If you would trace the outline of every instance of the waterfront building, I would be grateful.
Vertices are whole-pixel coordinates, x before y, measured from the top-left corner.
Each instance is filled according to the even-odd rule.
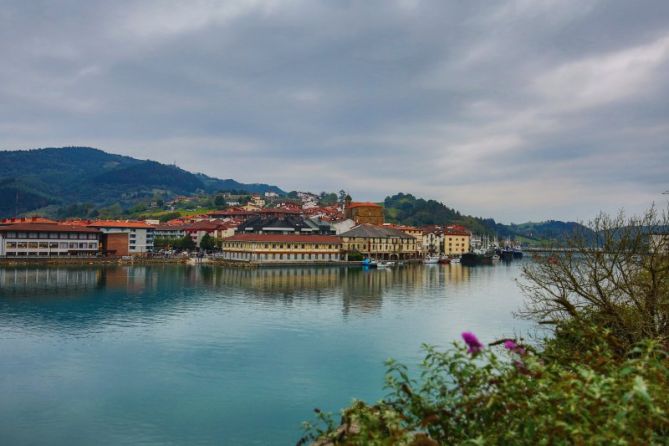
[[[339,237],[328,235],[267,234],[258,234],[254,233],[246,234],[241,233],[223,240],[223,259],[233,261],[267,263],[314,263],[335,262],[339,261],[342,243]]]
[[[96,256],[100,247],[101,232],[94,228],[54,223],[20,223],[0,226],[0,257],[52,257],[75,256]]]
[[[199,247],[203,237],[208,235],[216,240],[219,240],[230,237],[234,234],[237,227],[237,223],[220,221],[221,220],[208,221],[198,221],[184,226],[183,229],[186,234],[190,235],[194,242]]]
[[[159,238],[157,237],[171,239],[182,238],[185,236],[186,232],[184,228],[187,225],[181,224],[158,224],[154,226],[154,238]]]
[[[419,251],[422,251],[423,243],[423,236],[424,234],[422,229],[413,226],[405,225],[399,225],[387,223],[384,223],[384,227],[395,229],[403,232],[417,239],[418,243]]]
[[[470,251],[470,246],[471,232],[465,227],[458,225],[452,225],[444,227],[443,237],[444,243],[443,253],[447,255],[461,255]]]
[[[443,226],[437,225],[429,225],[422,228],[423,233],[422,244],[423,252],[433,256],[444,252],[444,230]]]
[[[355,252],[363,254],[364,256],[380,260],[401,260],[416,259],[420,258],[420,242],[414,237],[399,230],[387,227],[368,224],[360,224],[352,229],[341,234],[342,242],[342,248],[345,255]]]
[[[383,207],[377,204],[369,202],[354,202],[347,200],[345,208],[345,218],[351,219],[357,223],[355,224],[365,224],[382,225],[384,222],[384,211]]]
[[[117,220],[105,221],[99,220],[97,221],[80,221],[80,224],[93,228],[98,229],[104,234],[115,234],[122,233],[127,234],[128,240],[128,255],[144,254],[153,250],[154,244],[154,236],[155,230],[153,226],[141,221]]]

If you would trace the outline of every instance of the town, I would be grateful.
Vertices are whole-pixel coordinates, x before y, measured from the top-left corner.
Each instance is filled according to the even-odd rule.
[[[464,254],[487,247],[487,238],[472,234],[470,230],[460,225],[433,225],[418,227],[385,223],[383,206],[370,202],[355,202],[348,195],[339,202],[327,206],[319,205],[316,194],[299,192],[295,201],[271,192],[250,195],[251,200],[242,205],[234,200],[234,195],[228,194],[226,208],[201,214],[182,216],[163,222],[156,219],[136,220],[70,218],[58,221],[37,216],[0,219],[0,258],[90,258],[94,257],[131,259],[180,256],[205,261],[211,258],[233,263],[258,264],[316,264],[346,262],[366,262],[373,265],[397,262],[424,262],[431,263],[457,261]]]

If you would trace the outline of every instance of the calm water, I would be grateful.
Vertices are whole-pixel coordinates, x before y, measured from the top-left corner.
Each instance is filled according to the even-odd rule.
[[[472,330],[486,341],[529,329],[529,323],[512,318],[523,300],[513,280],[519,275],[519,262],[506,266],[468,268],[457,265],[415,265],[390,271],[353,268],[283,268],[254,270],[177,266],[86,268],[0,268],[0,444],[7,445],[291,445],[300,437],[302,420],[311,419],[313,407],[336,411],[355,397],[373,402],[383,396],[383,361],[389,357],[416,364],[420,358],[420,343],[447,345],[464,330]]]

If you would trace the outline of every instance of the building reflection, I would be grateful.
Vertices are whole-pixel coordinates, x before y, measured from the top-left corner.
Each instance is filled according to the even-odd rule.
[[[16,297],[27,296],[62,294],[66,295],[79,294],[98,288],[102,285],[101,279],[102,275],[99,269],[84,268],[34,267],[16,267],[12,268],[0,268],[0,296],[12,296]]]
[[[84,298],[90,311],[101,302],[95,302],[94,296],[102,296],[107,310],[132,311],[166,311],[182,304],[187,296],[189,304],[195,304],[200,300],[225,298],[240,295],[249,300],[290,303],[296,298],[310,300],[317,303],[326,300],[331,303],[340,298],[343,315],[374,313],[382,309],[384,298],[403,299],[421,299],[426,289],[444,289],[446,294],[449,288],[470,282],[471,269],[457,265],[410,265],[388,269],[373,269],[318,266],[314,267],[229,268],[211,266],[154,265],[148,266],[66,267],[20,267],[0,269],[0,298],[9,296],[17,298],[49,297],[51,303],[56,304],[55,296],[61,299]],[[43,301],[32,301],[34,311],[38,311]],[[130,305],[125,296],[136,297]],[[68,310],[77,309],[72,305]]]

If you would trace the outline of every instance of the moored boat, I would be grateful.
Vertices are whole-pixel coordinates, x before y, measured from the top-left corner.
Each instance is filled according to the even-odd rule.
[[[424,264],[435,264],[439,263],[440,258],[437,256],[426,256],[423,261]]]

